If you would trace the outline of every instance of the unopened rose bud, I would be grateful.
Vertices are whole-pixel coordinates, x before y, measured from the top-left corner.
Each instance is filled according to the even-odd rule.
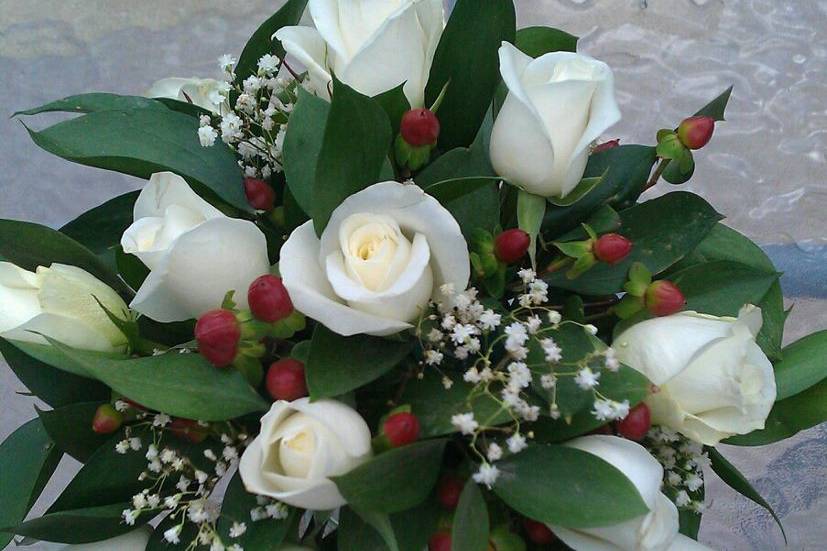
[[[635,441],[641,441],[646,435],[651,427],[651,413],[649,408],[645,403],[641,403],[630,410],[629,414],[623,419],[616,424],[617,432],[625,438]]]
[[[403,116],[401,121],[400,130],[402,137],[409,145],[416,147],[428,145],[432,146],[436,144],[440,131],[440,123],[435,113],[426,108],[420,108],[407,111]]]
[[[527,538],[533,543],[539,545],[548,545],[555,541],[556,537],[554,533],[544,524],[531,519],[523,519],[523,525]]]
[[[524,231],[520,229],[509,229],[496,236],[494,246],[495,254],[499,260],[507,264],[514,264],[524,257],[530,245],[530,236]]]
[[[452,540],[450,532],[446,531],[441,531],[432,535],[428,542],[428,551],[452,551]]]
[[[123,415],[114,408],[111,404],[103,404],[96,409],[92,422],[92,429],[95,433],[102,434],[110,434],[118,430],[121,426],[123,422]]]
[[[271,364],[266,375],[265,385],[270,396],[275,400],[293,401],[308,395],[308,390],[306,382],[304,364],[297,360],[290,358],[283,358]]]
[[[461,479],[452,475],[444,475],[437,485],[437,498],[440,504],[444,509],[453,510],[457,507],[464,485]]]
[[[197,444],[203,442],[206,438],[208,434],[208,428],[201,425],[195,420],[180,418],[174,418],[168,426],[169,431],[181,439]]]
[[[249,177],[244,179],[244,188],[245,194],[250,205],[255,209],[269,212],[273,209],[275,201],[275,192],[271,186],[263,180]]]
[[[233,363],[238,351],[241,334],[241,329],[233,312],[225,309],[216,309],[203,314],[197,321],[195,329],[195,337],[199,346],[199,352],[211,363],[217,367],[226,367]]]
[[[710,140],[713,134],[715,126],[715,121],[712,117],[704,116],[694,116],[683,120],[678,128],[677,133],[681,143],[690,149],[696,150],[705,146]]]
[[[257,319],[270,323],[279,321],[287,317],[293,312],[294,308],[288,292],[283,284],[282,279],[273,275],[267,274],[260,277],[253,281],[248,290],[248,302],[251,312]]]
[[[595,146],[592,153],[599,153],[611,149],[616,148],[620,146],[620,139],[613,139]]]
[[[391,446],[395,448],[410,444],[414,442],[419,438],[420,432],[420,424],[418,418],[410,412],[400,412],[389,416],[385,421],[383,425],[383,432]]]
[[[620,262],[628,256],[632,249],[633,245],[631,241],[622,235],[615,233],[609,233],[601,236],[594,242],[593,253],[597,259],[608,264],[615,264]]]
[[[667,280],[658,280],[650,284],[646,290],[645,297],[645,306],[650,313],[656,316],[668,316],[676,313],[683,309],[686,302],[684,295],[675,284]]]

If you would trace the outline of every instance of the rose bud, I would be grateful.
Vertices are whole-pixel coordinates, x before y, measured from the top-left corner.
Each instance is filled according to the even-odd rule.
[[[426,108],[420,108],[407,111],[403,116],[401,121],[400,130],[403,139],[410,145],[415,147],[424,146],[432,146],[436,144],[440,131],[440,123],[435,113]]]
[[[631,241],[622,235],[615,233],[609,233],[601,236],[594,242],[593,249],[593,253],[597,259],[610,265],[618,263],[627,257],[633,246]]]
[[[293,312],[294,308],[288,292],[283,284],[282,279],[273,275],[267,274],[260,277],[253,281],[248,290],[248,304],[253,315],[259,320],[271,323],[279,321],[287,317]]]
[[[635,441],[641,441],[646,435],[651,427],[651,413],[649,408],[645,403],[641,403],[630,410],[629,414],[623,419],[616,424],[617,432],[625,438]]]
[[[202,426],[195,420],[180,418],[174,418],[168,426],[169,431],[176,436],[184,440],[197,444],[203,442],[209,433],[207,427]]]
[[[620,146],[620,139],[614,139],[603,143],[596,145],[592,151],[593,154],[602,152],[611,149],[616,148]]]
[[[526,535],[531,542],[538,545],[547,545],[552,543],[556,538],[555,534],[543,523],[527,518],[523,520],[523,525]]]
[[[524,231],[520,229],[509,229],[496,236],[494,244],[494,252],[498,259],[507,264],[513,264],[520,260],[527,252],[530,244],[530,236]]]
[[[385,421],[383,425],[383,432],[392,447],[399,447],[413,443],[419,438],[420,432],[420,423],[416,416],[408,412],[401,412],[389,416]]]
[[[96,411],[92,421],[92,429],[95,433],[102,434],[110,434],[118,430],[121,426],[123,422],[123,415],[115,409],[112,405],[107,403],[99,406]]]
[[[678,137],[682,144],[690,149],[696,150],[705,146],[710,140],[713,134],[715,126],[715,121],[712,117],[704,116],[693,116],[682,121],[677,131]]]
[[[291,358],[283,358],[271,364],[267,372],[265,384],[267,391],[274,400],[278,400],[293,401],[308,395],[308,391],[306,383],[304,363]]]
[[[269,212],[274,208],[275,198],[275,192],[271,186],[262,179],[252,178],[249,177],[244,179],[244,188],[245,194],[250,205],[255,209]]]
[[[225,309],[217,309],[205,313],[198,320],[195,327],[195,337],[198,343],[200,353],[211,363],[217,367],[225,367],[232,364],[237,354],[241,335],[241,329],[233,312]]]
[[[457,507],[464,485],[461,479],[451,475],[444,475],[441,479],[437,487],[437,498],[440,504],[444,509],[453,510]]]
[[[645,294],[645,306],[650,313],[656,316],[668,316],[676,313],[683,309],[686,302],[684,295],[675,284],[667,280],[659,280],[650,284],[647,288]]]
[[[452,547],[452,540],[450,532],[446,531],[441,531],[432,535],[428,542],[428,551],[451,551]]]

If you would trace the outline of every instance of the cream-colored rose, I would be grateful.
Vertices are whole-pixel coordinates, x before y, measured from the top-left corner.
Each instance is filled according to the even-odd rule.
[[[320,239],[316,237],[312,222],[308,222],[294,231],[282,248],[279,269],[296,309],[342,335],[364,334],[387,335],[412,327],[411,323],[426,309],[429,300],[445,282],[460,290],[465,289],[470,275],[469,255],[466,242],[455,219],[439,202],[415,185],[405,185],[395,182],[383,182],[369,187],[351,196],[335,209]]]
[[[585,55],[567,52],[552,52],[535,59],[528,56],[509,43],[504,43],[499,51],[501,74],[509,92],[492,129],[490,144],[491,162],[497,174],[532,194],[544,197],[564,197],[576,187],[584,174],[591,144],[607,129],[620,120],[620,112],[614,96],[614,76],[608,65]]]
[[[235,290],[234,299],[241,309],[247,307],[247,290],[252,280],[270,271],[265,237],[253,222],[227,217],[197,195],[181,177],[169,172],[152,174],[148,184],[141,192],[134,206],[134,222],[123,235],[121,242],[124,252],[136,255],[151,271],[131,303],[133,309],[157,321],[170,322],[197,318],[206,311],[219,307],[226,293]]]
[[[306,397],[292,402],[276,401],[261,421],[261,431],[245,451],[240,461],[239,472],[246,489],[253,494],[268,496],[296,507],[313,510],[331,510],[346,504],[331,477],[345,474],[371,457],[371,435],[368,426],[356,411],[342,403],[331,400],[320,400],[312,402]]]
[[[215,114],[222,114],[230,111],[226,95],[227,89],[226,83],[212,79],[170,77],[155,82],[144,95],[150,98],[164,98],[175,99],[201,107]]]
[[[720,440],[736,434],[744,434],[763,428],[776,397],[776,386],[772,364],[754,340],[762,325],[761,310],[753,306],[745,306],[737,318],[711,316],[692,312],[682,312],[671,316],[652,319],[634,325],[617,337],[613,346],[620,361],[642,373],[659,388],[645,400],[652,411],[652,423],[668,426],[705,445],[716,445]]]
[[[0,335],[7,339],[46,344],[45,335],[74,348],[99,351],[124,351],[127,344],[127,338],[108,317],[101,304],[114,315],[124,320],[130,318],[127,306],[117,293],[105,284],[87,272],[74,266],[53,264],[48,268],[40,266],[35,272],[30,272],[8,262],[0,262]]]

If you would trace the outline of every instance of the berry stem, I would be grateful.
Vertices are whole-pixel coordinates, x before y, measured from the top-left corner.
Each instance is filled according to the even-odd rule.
[[[647,183],[644,187],[643,192],[649,189],[657,184],[660,178],[667,167],[671,160],[672,159],[661,159],[661,160],[658,166]]]

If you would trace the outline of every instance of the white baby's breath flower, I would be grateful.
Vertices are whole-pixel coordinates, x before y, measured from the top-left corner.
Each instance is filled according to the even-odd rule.
[[[473,413],[464,413],[462,414],[456,414],[452,416],[451,421],[452,425],[459,430],[462,434],[469,435],[473,434],[479,426],[479,425],[475,419]]]
[[[597,327],[591,324],[589,324],[584,326],[584,328],[589,334],[593,335],[597,335],[598,331]]]
[[[163,533],[163,536],[166,541],[171,544],[178,544],[180,541],[179,537],[183,527],[182,525],[177,525],[170,528]]]
[[[552,325],[556,325],[560,323],[562,319],[561,315],[558,311],[554,310],[550,310],[547,315],[549,321]]]
[[[553,338],[546,338],[539,341],[544,353],[546,362],[553,363],[559,362],[562,358],[562,350]]]
[[[487,309],[481,314],[479,318],[479,322],[482,328],[489,331],[493,330],[500,325],[501,321],[501,315],[496,313],[492,309]]]
[[[205,147],[209,147],[213,146],[218,136],[217,131],[211,126],[203,126],[198,129],[198,135],[201,146]]]
[[[473,479],[476,483],[485,485],[490,489],[494,484],[499,476],[499,471],[497,467],[487,463],[483,463],[480,467],[477,473],[473,474]]]
[[[427,365],[435,366],[441,364],[444,357],[443,353],[436,350],[426,350],[424,353],[424,360]]]
[[[523,450],[527,447],[527,443],[525,437],[519,433],[515,433],[515,434],[509,437],[506,441],[509,451],[513,454],[518,453]]]
[[[589,390],[599,385],[600,372],[594,373],[589,367],[585,367],[579,370],[574,380],[578,387],[584,390]]]
[[[541,376],[540,381],[541,385],[544,389],[549,390],[556,386],[557,379],[554,374],[545,374]]]
[[[518,271],[517,274],[520,278],[525,284],[529,284],[535,280],[536,274],[533,269],[525,268]]]
[[[234,522],[231,527],[228,535],[232,538],[237,538],[242,536],[246,532],[247,528],[246,524],[243,522]]]
[[[491,443],[488,447],[486,455],[488,461],[493,462],[497,461],[502,458],[503,452],[502,448],[496,443]]]

